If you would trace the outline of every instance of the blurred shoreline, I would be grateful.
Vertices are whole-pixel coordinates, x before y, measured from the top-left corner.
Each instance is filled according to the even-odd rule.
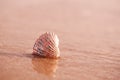
[[[34,80],[78,80],[78,79],[85,80],[116,80],[120,78],[119,73],[120,75],[120,17],[120,1],[118,0],[80,0],[50,0],[52,1],[46,0],[1,0],[0,3],[0,80],[29,80],[27,79]],[[60,46],[61,58],[57,60],[52,60],[41,58],[37,58],[31,55],[33,46],[37,38],[44,32],[55,32],[58,36],[60,40]]]

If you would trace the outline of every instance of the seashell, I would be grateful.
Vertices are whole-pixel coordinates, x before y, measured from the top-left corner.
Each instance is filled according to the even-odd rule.
[[[42,34],[36,41],[33,48],[33,54],[34,54],[38,55],[42,57],[55,58],[59,57],[60,55],[59,46],[58,48],[59,44],[59,40],[56,34],[49,32],[45,32],[47,33]]]

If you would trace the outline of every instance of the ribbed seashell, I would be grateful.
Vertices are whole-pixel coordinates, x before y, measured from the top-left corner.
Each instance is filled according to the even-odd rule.
[[[42,34],[36,41],[33,48],[33,54],[40,55],[38,56],[51,58],[56,58],[60,56],[59,47],[58,48],[59,44],[59,40],[56,34],[49,32],[45,32],[47,33]]]

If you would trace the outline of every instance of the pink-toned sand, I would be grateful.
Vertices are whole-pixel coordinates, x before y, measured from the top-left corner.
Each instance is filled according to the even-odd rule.
[[[0,80],[119,80],[120,78],[120,0],[0,0]],[[60,44],[61,58],[57,60],[48,59],[35,57],[31,55],[33,46],[35,41],[39,36],[39,35],[47,31],[55,32],[58,36],[60,40]]]

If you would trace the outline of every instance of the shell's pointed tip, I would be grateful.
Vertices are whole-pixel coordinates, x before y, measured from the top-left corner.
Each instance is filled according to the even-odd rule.
[[[59,49],[58,45],[59,47],[59,40],[56,34],[53,33],[55,32],[47,32],[43,34],[36,40],[36,41],[33,48],[33,54],[34,54],[44,57],[51,58],[55,58],[60,57],[60,53]]]

